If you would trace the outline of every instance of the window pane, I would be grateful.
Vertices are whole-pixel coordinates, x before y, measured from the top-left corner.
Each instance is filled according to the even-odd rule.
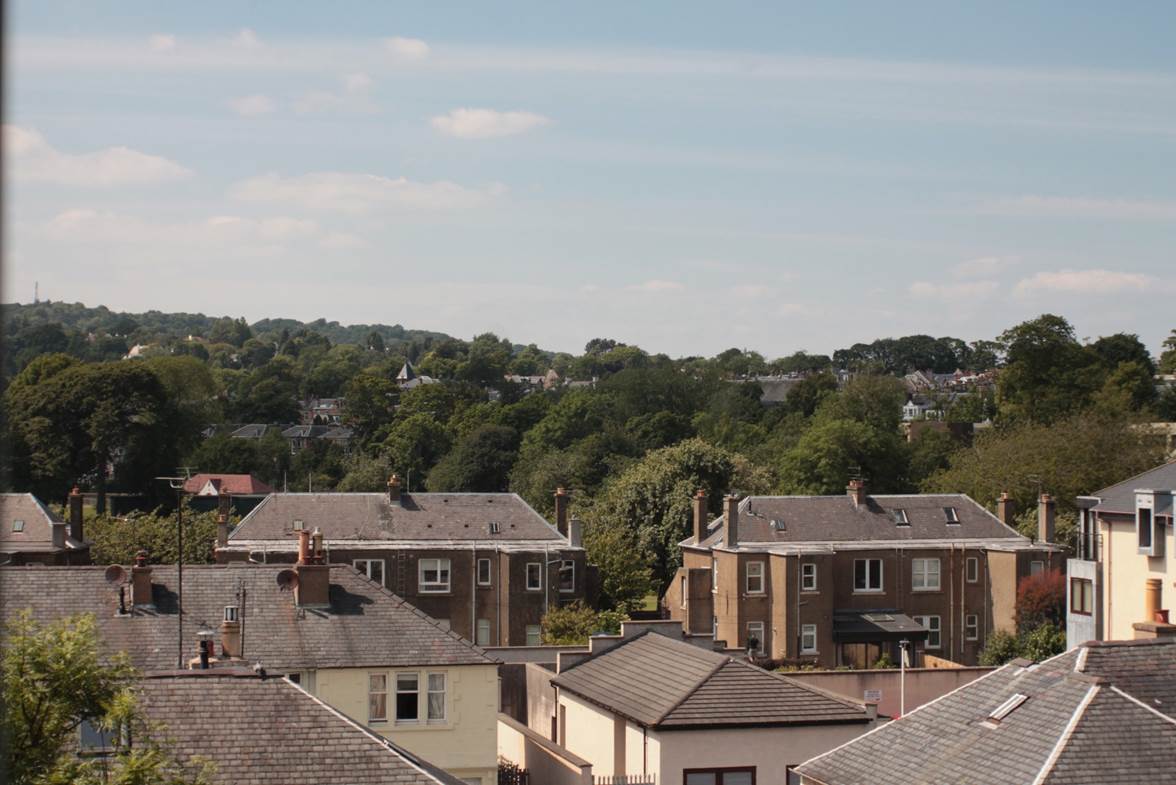
[[[864,560],[855,560],[854,567],[854,589],[861,590],[867,588],[867,562]]]
[[[712,772],[694,772],[686,774],[686,785],[717,785],[716,780],[716,774]]]
[[[383,567],[383,560],[374,560],[369,563],[369,568],[368,573],[372,580],[382,585],[384,584]]]
[[[752,785],[752,773],[748,771],[740,771],[738,772],[724,772],[722,775],[722,785]]]

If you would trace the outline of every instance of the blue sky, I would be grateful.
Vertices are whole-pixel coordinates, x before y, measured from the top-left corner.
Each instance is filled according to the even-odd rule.
[[[683,3],[506,4],[41,2],[10,5],[5,146],[9,175],[5,300],[29,301],[36,280],[44,297],[113,307],[396,323],[468,337],[487,330],[552,349],[576,351],[591,337],[608,336],[674,355],[711,354],[735,345],[777,356],[799,349],[826,352],[857,341],[919,332],[976,340],[1048,310],[1069,317],[1081,337],[1136,331],[1154,351],[1173,326],[1176,284],[1176,4],[952,3],[689,4]]]

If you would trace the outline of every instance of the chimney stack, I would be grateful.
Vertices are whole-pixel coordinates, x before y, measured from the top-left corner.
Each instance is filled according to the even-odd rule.
[[[724,499],[723,540],[725,548],[734,549],[738,547],[738,516],[739,496],[732,494],[727,494]]]
[[[578,518],[572,518],[569,523],[569,543],[571,547],[582,547],[583,536],[582,538],[583,524]]]
[[[132,596],[132,606],[153,606],[152,585],[151,575],[152,569],[147,563],[148,553],[141,549],[136,555],[134,565],[131,570]]]
[[[568,537],[568,506],[569,496],[565,488],[559,486],[554,493],[556,525],[561,535]]]
[[[1000,521],[1006,525],[1012,527],[1014,526],[1015,507],[1015,503],[1009,496],[1007,492],[1002,492],[997,502],[997,516]]]
[[[866,490],[865,483],[862,479],[854,478],[849,480],[847,487],[847,494],[853,501],[855,507],[863,506],[866,502]]]
[[[51,521],[52,547],[56,550],[64,550],[66,546],[66,536],[67,524],[59,521]]]
[[[1038,519],[1038,540],[1045,543],[1053,543],[1055,536],[1055,503],[1049,493],[1042,493],[1039,500]]]
[[[83,542],[83,528],[84,524],[83,517],[83,498],[78,487],[74,486],[69,496],[69,534],[71,538],[79,542]]]
[[[1160,621],[1159,615],[1162,605],[1162,580],[1155,578],[1146,579],[1144,598],[1145,596],[1145,612],[1143,621],[1148,623]]]
[[[241,625],[238,606],[226,606],[224,610],[224,617],[220,626],[222,654],[223,658],[240,658],[242,654]]]
[[[216,548],[219,549],[227,547],[229,531],[229,525],[227,517],[224,513],[219,513],[217,521]]]
[[[699,544],[707,537],[708,531],[708,524],[707,495],[704,489],[699,489],[693,497],[693,534],[695,544]]]
[[[388,481],[388,494],[390,503],[395,506],[402,506],[401,491],[401,481],[398,474],[393,473]]]
[[[305,607],[329,607],[330,567],[324,563],[323,550],[323,535],[317,527],[312,534],[303,529],[299,533],[299,560],[295,568],[299,578],[295,593],[297,605]]]

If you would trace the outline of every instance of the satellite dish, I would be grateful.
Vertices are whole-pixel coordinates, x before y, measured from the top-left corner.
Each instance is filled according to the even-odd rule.
[[[107,567],[104,572],[104,576],[107,583],[111,585],[121,585],[126,579],[126,571],[121,565],[114,564]]]
[[[299,581],[298,573],[292,569],[284,569],[277,574],[276,581],[278,586],[281,591],[293,591],[298,587]]]

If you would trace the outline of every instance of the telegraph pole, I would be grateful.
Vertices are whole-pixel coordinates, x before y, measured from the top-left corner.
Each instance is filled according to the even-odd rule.
[[[188,477],[157,477],[156,480],[166,480],[172,489],[176,490],[177,504],[177,663],[177,669],[184,669],[183,620],[183,544],[182,510],[183,506],[184,484]]]

